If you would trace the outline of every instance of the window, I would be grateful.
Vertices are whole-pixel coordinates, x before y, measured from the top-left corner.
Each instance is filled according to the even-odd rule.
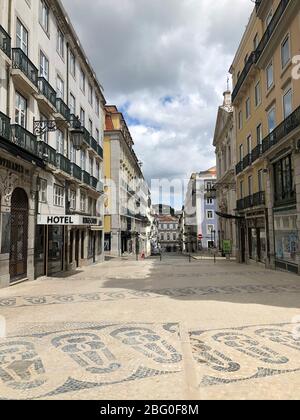
[[[259,124],[257,127],[256,131],[257,137],[257,145],[262,145],[263,136],[262,131],[262,124]]]
[[[254,51],[256,50],[259,44],[259,36],[260,35],[256,34],[253,41],[253,45]]]
[[[39,183],[39,201],[42,203],[47,203],[47,180],[40,178]]]
[[[39,20],[41,25],[45,31],[46,32],[48,33],[49,31],[49,8],[45,1],[43,0],[41,0],[40,3],[40,15]]]
[[[213,203],[213,199],[212,198],[208,198],[207,201],[207,205],[212,205]]]
[[[213,211],[209,210],[207,210],[207,219],[214,219],[214,215]]]
[[[80,158],[81,168],[81,169],[85,171],[86,169],[86,154],[84,150],[81,150]]]
[[[284,116],[285,120],[291,113],[292,115],[292,90],[291,88],[284,94],[283,99],[283,106]]]
[[[22,95],[17,92],[16,91],[15,104],[15,123],[25,128],[26,128],[27,122],[27,101]]]
[[[69,192],[69,196],[70,210],[76,210],[76,190],[70,189]]]
[[[64,36],[61,30],[59,29],[58,28],[57,35],[57,51],[58,53],[61,57],[62,59],[64,56]]]
[[[283,68],[287,65],[290,60],[291,56],[290,55],[290,41],[289,34],[282,43],[281,46],[281,60],[282,68]]]
[[[70,50],[69,57],[70,74],[75,78],[76,74],[76,61],[74,53]]]
[[[98,129],[96,129],[96,139],[99,144],[100,142],[100,133]]]
[[[266,71],[267,83],[267,90],[268,90],[273,86],[274,82],[274,77],[273,62],[271,62],[267,67]]]
[[[71,93],[70,94],[69,105],[70,109],[70,113],[74,115],[76,115],[76,100],[75,96]]]
[[[260,105],[261,103],[261,87],[260,82],[258,82],[255,87],[255,103],[256,107]]]
[[[96,97],[95,104],[95,110],[97,115],[99,116],[100,108],[100,101],[98,97]]]
[[[168,232],[167,237],[167,241],[170,241],[170,234]]]
[[[49,80],[49,61],[47,57],[46,57],[42,51],[40,51],[40,76],[46,79],[47,80]]]
[[[243,199],[244,197],[244,182],[242,181],[240,181],[240,198]]]
[[[252,176],[249,176],[248,179],[248,195],[251,196],[253,195],[253,180]]]
[[[247,98],[246,101],[246,119],[249,119],[250,118],[251,110],[250,98]]]
[[[93,89],[91,84],[89,82],[88,91],[88,100],[91,105],[93,105]]]
[[[64,136],[62,131],[61,130],[57,130],[56,133],[56,148],[57,152],[63,155],[64,155]]]
[[[54,206],[63,207],[64,207],[64,188],[58,185],[54,184]]]
[[[295,200],[295,194],[294,173],[291,155],[290,155],[280,160],[274,164],[274,166],[275,202],[279,203],[285,201]]]
[[[177,236],[174,232],[173,236],[173,240],[176,241],[177,240]]]
[[[80,121],[82,126],[85,127],[85,112],[83,108],[81,108],[80,111]]]
[[[252,137],[250,134],[247,138],[247,148],[248,154],[251,154],[252,152]]]
[[[269,133],[271,133],[276,127],[276,121],[275,108],[272,108],[268,113],[268,121]]]
[[[273,13],[272,9],[271,9],[268,14],[265,22],[266,26],[267,28],[271,22],[271,21],[273,17]]]
[[[76,163],[76,147],[75,149],[74,145],[72,141],[70,141],[70,160],[72,163]]]
[[[93,200],[90,196],[88,199],[88,212],[91,216],[92,215],[93,209]]]
[[[243,114],[241,110],[238,115],[238,125],[240,130],[242,129],[243,125]]]
[[[243,145],[241,144],[239,148],[240,161],[243,161],[244,157]]]
[[[85,194],[82,190],[80,193],[80,211],[84,213],[86,210],[86,192]]]
[[[57,76],[57,98],[59,98],[63,100],[64,98],[64,82],[60,76],[58,74]]]
[[[259,170],[258,173],[258,184],[259,192],[262,192],[264,189],[263,170]]]
[[[161,240],[164,241],[164,234],[161,234]]]
[[[21,20],[17,19],[16,36],[16,47],[21,49],[27,56],[28,54],[28,32],[24,26],[20,21]]]
[[[90,175],[93,176],[94,172],[94,163],[93,158],[90,158],[89,163]]]
[[[85,93],[85,74],[81,68],[80,73],[80,88],[83,93]]]
[[[100,179],[100,167],[99,163],[96,163],[96,176],[99,181]]]
[[[214,225],[207,225],[207,234],[210,235],[213,233],[214,229]]]
[[[91,119],[89,119],[89,132],[92,137],[93,135],[93,123]]]

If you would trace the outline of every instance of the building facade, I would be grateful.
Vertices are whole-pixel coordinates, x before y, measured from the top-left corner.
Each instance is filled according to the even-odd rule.
[[[101,86],[97,80],[67,15],[59,0],[29,2],[21,0],[0,0],[0,65],[1,71],[0,106],[1,218],[0,288],[20,281],[57,273],[102,260],[103,256],[103,185],[102,181],[103,161],[104,98]],[[74,144],[73,128],[77,130],[80,140],[80,146]]]
[[[120,256],[124,254],[143,254],[147,255],[151,252],[150,225],[149,215],[151,204],[151,198],[148,186],[144,179],[140,163],[133,149],[134,143],[122,113],[119,112],[116,106],[106,106],[106,123],[104,141],[105,180],[106,188],[105,217],[105,249],[108,254],[116,256]]]
[[[223,253],[223,241],[231,241],[232,256],[236,256],[236,221],[235,217],[236,201],[235,163],[236,149],[235,128],[233,114],[233,110],[231,102],[231,92],[227,90],[224,94],[224,100],[222,106],[219,107],[216,124],[213,144],[215,148],[217,167],[217,181],[214,188],[216,195],[216,200],[218,219],[218,227],[219,249]]]
[[[299,273],[300,259],[299,239],[300,219],[300,181],[299,177],[300,159],[299,151],[300,113],[300,92],[299,69],[296,65],[299,52],[300,19],[300,5],[298,1],[280,0],[262,0],[257,2],[231,68],[234,86],[232,98],[235,111],[237,162],[236,170],[237,180],[237,208],[240,219],[238,223],[239,251],[239,261],[244,262],[259,262],[268,267],[281,269]]]
[[[187,252],[196,252],[213,248],[215,248],[218,242],[218,222],[216,212],[216,199],[207,196],[207,192],[212,190],[217,180],[216,167],[213,167],[206,171],[192,174],[191,178],[188,184],[185,201],[184,210],[184,221],[185,247]]]
[[[163,252],[178,252],[180,248],[179,245],[179,236],[178,231],[179,221],[178,217],[169,215],[164,215],[160,214],[162,215],[157,215],[158,227],[158,233],[160,248]]]

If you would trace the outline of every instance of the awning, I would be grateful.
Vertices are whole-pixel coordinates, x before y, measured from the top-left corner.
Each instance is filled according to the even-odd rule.
[[[236,219],[241,220],[239,219],[244,219],[244,217],[232,215],[219,212],[216,212],[217,215],[222,218],[229,219]]]

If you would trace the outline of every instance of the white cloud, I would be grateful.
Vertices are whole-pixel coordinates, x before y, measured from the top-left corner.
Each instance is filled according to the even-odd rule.
[[[103,83],[107,100],[126,110],[137,153],[144,164],[144,170],[147,178],[168,177],[187,177],[192,172],[206,169],[214,164],[214,154],[212,144],[217,108],[222,100],[222,93],[226,86],[227,73],[254,4],[248,0],[219,0],[215,2],[208,0],[130,0],[63,0],[81,40],[101,82]]]

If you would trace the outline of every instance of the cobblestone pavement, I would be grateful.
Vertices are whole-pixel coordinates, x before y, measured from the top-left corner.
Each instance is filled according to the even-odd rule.
[[[22,284],[0,291],[0,333],[6,323],[6,338],[0,339],[0,399],[213,399],[268,399],[300,399],[300,279],[296,276],[280,272],[267,271],[258,266],[243,266],[227,261],[197,261],[177,256],[169,257],[162,260],[152,259],[141,262],[114,259],[101,265],[95,265],[69,275]]]

